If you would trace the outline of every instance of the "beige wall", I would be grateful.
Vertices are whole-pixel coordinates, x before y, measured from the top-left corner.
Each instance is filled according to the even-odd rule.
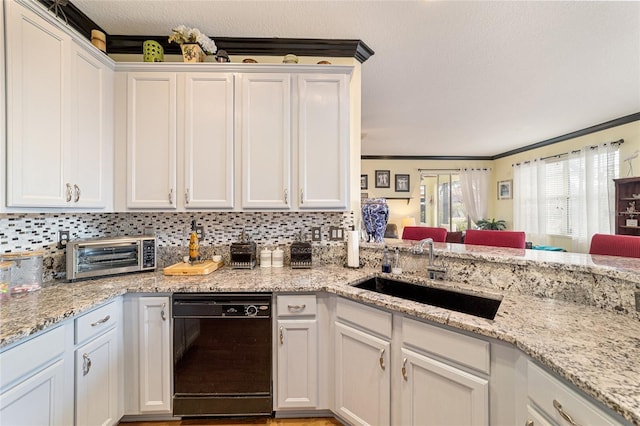
[[[367,193],[370,198],[379,197],[410,197],[409,201],[405,200],[387,200],[390,208],[390,216],[389,223],[394,223],[401,229],[400,222],[403,217],[412,216],[418,221],[420,210],[419,200],[420,174],[418,169],[449,169],[472,168],[488,168],[493,167],[493,161],[465,160],[361,160],[361,174],[368,174],[368,189],[361,191]],[[375,188],[375,170],[390,170],[390,188]],[[395,192],[395,174],[410,174],[410,192]]]
[[[395,223],[400,230],[400,220],[407,216],[419,217],[419,192],[420,178],[418,169],[450,169],[487,167],[492,169],[492,183],[490,191],[489,217],[506,220],[508,229],[513,229],[513,200],[497,200],[497,181],[513,179],[512,164],[528,160],[560,154],[588,146],[621,139],[625,140],[620,149],[620,159],[622,160],[640,148],[640,120],[627,124],[518,154],[491,161],[465,160],[361,160],[361,173],[369,176],[369,189],[365,191],[371,197],[411,197],[408,203],[404,200],[389,200],[390,212],[390,223]],[[410,193],[395,193],[394,188],[394,177],[395,173],[410,174]],[[387,189],[375,188],[375,170],[391,170],[391,187]],[[571,242],[569,238],[558,236],[550,236],[547,244],[571,249]],[[632,160],[633,176],[640,176],[640,156]],[[628,163],[620,163],[620,177],[628,177]]]

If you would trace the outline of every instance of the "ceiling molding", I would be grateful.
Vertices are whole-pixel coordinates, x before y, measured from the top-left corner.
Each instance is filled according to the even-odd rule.
[[[291,53],[300,56],[337,57],[352,57],[362,63],[376,53],[361,40],[341,39],[305,39],[283,38],[255,38],[211,37],[215,42],[218,48],[226,51],[230,55],[283,56]],[[180,46],[174,43],[168,43],[168,36],[149,36],[111,35],[107,33],[89,17],[77,8],[73,3],[69,2],[67,6],[60,6],[66,17],[69,25],[89,40],[91,39],[91,30],[96,29],[104,32],[107,36],[107,52],[121,54],[140,54],[144,51],[142,45],[145,40],[155,40],[162,45],[165,53],[170,54],[181,54]],[[53,4],[53,0],[37,0],[47,8]],[[63,16],[57,18],[64,22]]]
[[[294,54],[300,56],[338,57],[353,57],[362,63],[376,53],[361,40],[347,40],[275,38],[252,38],[212,37],[218,49],[224,50],[230,55],[283,56],[287,54]],[[144,51],[142,45],[145,40],[154,40],[161,44],[166,54],[181,54],[180,45],[168,42],[168,36],[142,36],[120,35],[107,35],[107,51],[111,54],[140,54]]]
[[[361,155],[361,160],[486,160],[492,160],[495,158],[491,156],[421,156],[399,155]]]
[[[91,40],[91,31],[95,29],[105,32],[102,28],[76,7],[73,3],[69,2],[67,6],[59,6],[63,12],[67,19],[68,25],[77,31],[83,36],[89,40]],[[40,0],[38,1],[48,9],[53,4],[53,0]],[[58,16],[58,20],[64,21],[63,16]]]
[[[547,146],[608,129],[640,120],[640,112],[638,112],[576,131],[529,145],[492,156],[417,156],[395,155],[361,155],[361,160],[494,160],[506,157]]]
[[[549,139],[536,143],[512,150],[494,156],[494,159],[498,159],[554,144],[608,129],[640,120],[640,112],[622,117],[602,123],[563,135]]]

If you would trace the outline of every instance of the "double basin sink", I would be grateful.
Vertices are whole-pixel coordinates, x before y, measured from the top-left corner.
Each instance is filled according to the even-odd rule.
[[[467,293],[459,291],[425,286],[404,281],[377,276],[354,285],[355,287],[425,304],[443,308],[488,319],[494,319],[502,300]]]

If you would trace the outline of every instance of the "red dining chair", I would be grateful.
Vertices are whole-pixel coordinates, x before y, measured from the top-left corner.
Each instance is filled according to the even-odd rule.
[[[474,245],[479,245],[499,247],[519,248],[522,249],[526,248],[525,232],[519,231],[479,230],[467,230],[465,235],[464,242],[465,244]]]
[[[431,238],[435,242],[445,242],[447,234],[447,229],[445,228],[434,227],[412,226],[407,226],[403,229],[402,238],[404,240],[416,240],[418,241],[427,238]]]
[[[589,254],[627,257],[640,258],[640,237],[636,236],[624,235],[602,234],[594,234],[591,240]]]
[[[450,232],[448,231],[446,236],[446,240],[445,241],[449,243],[458,243],[460,244],[464,242],[464,233],[461,231],[456,231]]]

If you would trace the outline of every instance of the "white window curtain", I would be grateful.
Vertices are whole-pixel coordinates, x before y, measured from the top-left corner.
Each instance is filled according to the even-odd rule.
[[[591,147],[585,147],[578,151],[570,152],[568,161],[569,165],[570,221],[573,251],[580,252],[588,252],[591,238],[595,233],[615,233],[615,227],[614,206],[615,188],[613,180],[619,176],[619,145],[610,143]]]
[[[460,176],[463,204],[467,213],[472,221],[476,222],[482,219],[488,219],[488,209],[489,191],[491,180],[491,169],[460,169]]]
[[[543,160],[535,160],[514,165],[513,194],[513,199],[514,229],[526,232],[527,240],[539,244],[547,244],[546,227],[546,209],[545,164]]]

